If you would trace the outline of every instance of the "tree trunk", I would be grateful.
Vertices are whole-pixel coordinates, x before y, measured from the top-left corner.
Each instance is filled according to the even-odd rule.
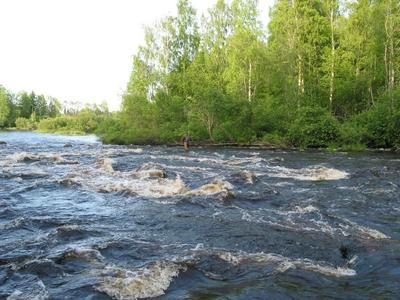
[[[249,75],[248,82],[248,101],[251,102],[252,100],[252,93],[251,89],[252,81],[252,64],[250,60],[249,67],[249,72],[248,77]]]
[[[330,88],[330,93],[329,98],[330,110],[332,113],[333,109],[333,105],[334,89],[335,69],[335,49],[334,28],[334,10],[333,1],[331,1],[330,21],[331,29],[331,67]]]
[[[394,61],[395,57],[394,50],[394,30],[392,4],[392,0],[387,1],[386,13],[385,28],[386,33],[385,54],[385,66],[387,82],[387,88],[391,103],[391,108],[393,111],[394,105],[394,97],[393,92],[395,84],[395,74]]]
[[[295,13],[295,31],[296,29],[295,37],[296,43],[295,47],[296,47],[298,52],[297,57],[298,61],[297,62],[297,90],[298,88],[297,104],[298,110],[300,107],[300,100],[301,96],[303,96],[305,91],[304,84],[303,58],[301,52],[300,45],[299,24],[299,20],[298,13],[295,0],[293,0],[292,5],[293,8]]]

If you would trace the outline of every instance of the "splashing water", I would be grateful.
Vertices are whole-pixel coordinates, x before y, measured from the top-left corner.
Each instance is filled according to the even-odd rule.
[[[337,298],[357,299],[386,297],[396,299],[400,297],[398,260],[400,232],[400,162],[393,153],[343,154],[235,149],[192,149],[188,154],[179,148],[153,147],[130,147],[103,145],[93,137],[70,137],[23,132],[0,133],[0,139],[8,143],[0,149],[0,299],[140,299],[157,297],[161,299],[192,299]]]

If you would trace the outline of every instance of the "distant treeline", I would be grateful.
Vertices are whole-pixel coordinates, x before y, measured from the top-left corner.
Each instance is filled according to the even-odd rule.
[[[258,0],[220,0],[200,19],[189,0],[178,0],[178,16],[169,16],[146,28],[144,42],[134,57],[132,74],[123,98],[122,111],[102,123],[100,130],[105,141],[115,143],[169,143],[178,141],[187,131],[198,141],[224,142],[229,141],[249,143],[257,141],[281,145],[293,145],[303,147],[400,147],[400,2],[396,0],[358,0],[350,1],[328,0],[277,0],[271,11],[268,30],[261,23],[268,16],[260,15]]]
[[[5,127],[15,127],[19,123],[36,123],[42,119],[55,117],[60,114],[61,109],[61,105],[59,101],[52,97],[46,97],[43,95],[37,95],[33,92],[29,93],[23,92],[15,94],[7,90],[0,85],[0,128]]]
[[[43,95],[37,95],[33,92],[21,92],[17,94],[10,92],[0,85],[0,128],[12,128],[20,130],[38,130],[42,132],[72,134],[81,134],[94,133],[99,126],[109,115],[108,107],[106,103],[99,105],[87,105],[84,109],[79,109],[72,107],[63,107],[60,101],[53,97],[47,97]]]

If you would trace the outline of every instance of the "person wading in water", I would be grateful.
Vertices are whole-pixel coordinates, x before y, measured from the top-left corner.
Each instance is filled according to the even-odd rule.
[[[185,151],[188,151],[189,149],[189,143],[191,140],[191,138],[189,134],[187,133],[182,139],[183,144]]]

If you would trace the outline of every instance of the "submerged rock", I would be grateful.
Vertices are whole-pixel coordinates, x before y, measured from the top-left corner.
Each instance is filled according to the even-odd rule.
[[[343,245],[341,245],[339,249],[340,252],[343,259],[347,259],[349,255],[349,248],[347,246]]]
[[[0,145],[6,145],[8,144],[4,141],[0,141]]]
[[[72,144],[70,143],[66,143],[66,145],[65,143],[63,147],[66,148],[71,148],[72,146]]]

